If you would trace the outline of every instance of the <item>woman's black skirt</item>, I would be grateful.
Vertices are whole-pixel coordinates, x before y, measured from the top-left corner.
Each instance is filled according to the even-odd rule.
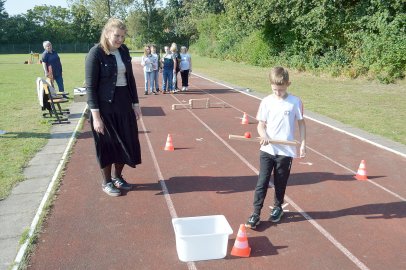
[[[99,101],[99,108],[101,117],[105,126],[104,135],[99,133],[95,132],[93,125],[93,120],[91,116],[91,127],[95,143],[97,159],[101,168],[105,168],[107,166],[115,163],[120,164],[126,164],[134,168],[136,165],[141,163],[141,154],[140,145],[138,137],[138,129],[136,117],[132,106],[130,93],[128,86],[116,87],[114,97],[113,103]]]

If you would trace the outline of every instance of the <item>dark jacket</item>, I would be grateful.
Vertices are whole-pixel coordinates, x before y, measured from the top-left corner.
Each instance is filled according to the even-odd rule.
[[[117,79],[117,64],[114,54],[107,55],[100,46],[100,44],[97,44],[91,48],[86,58],[85,69],[85,77],[89,109],[99,109],[99,101],[104,101],[112,103],[114,99],[114,95]],[[126,68],[127,86],[129,87],[131,96],[131,102],[134,104],[139,103],[136,85],[132,67],[131,58],[128,48],[123,44],[119,49],[120,54]]]

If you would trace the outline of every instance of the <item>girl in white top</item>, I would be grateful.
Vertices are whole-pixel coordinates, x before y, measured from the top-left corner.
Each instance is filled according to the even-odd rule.
[[[188,53],[187,47],[183,46],[181,48],[180,59],[181,57],[180,66],[180,70],[182,81],[182,91],[184,91],[188,90],[188,86],[189,82],[188,82],[190,74],[191,74],[192,70],[192,64],[191,57]]]
[[[144,94],[148,96],[148,89],[150,89],[150,93],[152,93],[157,94],[155,90],[153,88],[153,78],[154,80],[153,64],[154,60],[149,46],[145,46],[144,49],[144,55],[143,55],[141,60],[141,64],[144,68],[143,67],[144,73],[145,86],[145,90]]]
[[[152,88],[155,89],[156,92],[159,92],[159,81],[158,83],[159,75],[159,68],[160,70],[159,61],[159,56],[156,52],[156,46],[153,44],[150,46],[152,58],[153,60],[152,64],[153,68],[153,74],[154,72],[152,83]]]

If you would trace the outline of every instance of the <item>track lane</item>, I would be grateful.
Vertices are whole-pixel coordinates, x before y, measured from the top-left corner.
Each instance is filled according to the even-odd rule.
[[[80,211],[81,206],[89,203],[84,199],[76,198],[81,190],[93,190],[96,184],[83,186],[83,177],[94,179],[97,172],[95,164],[89,163],[92,173],[72,173],[83,164],[94,159],[93,149],[77,145],[75,149],[84,149],[79,153],[73,154],[64,181],[76,183],[71,187],[64,183],[46,228],[34,257],[34,267],[50,259],[48,255],[52,255],[62,262],[60,269],[70,269],[74,266],[101,267],[112,266],[119,262],[123,265],[130,266],[138,265],[142,269],[186,269],[191,266],[178,262],[174,242],[174,234],[170,222],[170,216],[158,181],[159,177],[155,169],[147,145],[146,135],[149,138],[178,216],[192,216],[210,214],[225,214],[234,231],[229,242],[229,251],[232,246],[240,223],[244,222],[250,213],[258,163],[258,145],[226,140],[229,133],[240,134],[249,129],[255,135],[255,123],[244,127],[240,123],[241,111],[246,111],[253,117],[259,104],[258,100],[228,91],[224,87],[193,77],[192,91],[185,94],[149,96],[143,96],[141,74],[138,67],[136,71],[146,130],[140,134],[143,148],[143,164],[124,176],[141,184],[119,201],[114,198],[114,207],[120,207],[127,204],[135,207],[129,213],[134,222],[130,221],[128,216],[114,215],[115,222],[108,226],[107,231],[120,228],[125,232],[137,232],[137,234],[121,235],[110,244],[124,253],[113,260],[108,257],[98,258],[106,245],[103,240],[94,236],[92,225],[100,223],[101,217],[90,218],[91,222],[86,221],[87,217],[106,212],[94,206],[94,202],[106,199],[104,194],[97,194],[86,211]],[[371,269],[398,268],[405,264],[405,255],[396,252],[405,248],[402,240],[406,234],[404,220],[404,203],[369,183],[354,180],[350,172],[316,153],[310,151],[306,160],[313,165],[301,164],[301,160],[295,160],[287,194],[295,203],[337,239]],[[228,256],[223,260],[195,262],[196,269],[262,269],[273,265],[287,269],[297,269],[298,264],[303,269],[357,269],[358,267],[316,230],[291,204],[285,218],[278,226],[265,221],[257,231],[248,230],[249,241],[253,250],[250,259],[241,259]],[[368,171],[377,162],[368,145],[337,136],[319,124],[308,121],[309,145],[349,167],[359,164],[358,157],[349,158],[348,153],[363,152],[374,159],[367,161]],[[169,105],[191,98],[208,96],[202,89],[229,102],[234,108],[205,110],[199,109],[190,111],[210,127],[205,127],[187,110],[172,111]],[[395,156],[379,153],[385,158],[396,160],[390,168],[381,164],[379,168],[381,177],[372,179],[402,192],[402,185],[391,170],[402,173],[404,160],[398,161]],[[56,252],[66,235],[59,235],[60,231],[71,232],[76,252]],[[209,128],[213,131],[250,163],[250,167],[230,152],[223,142],[211,133]],[[167,133],[173,134],[176,151],[172,152],[163,151]],[[75,227],[78,220],[83,221],[80,230],[73,230],[68,226],[63,229],[57,227],[64,222],[71,222]],[[348,149],[330,149],[331,144],[338,142],[353,143]],[[90,239],[97,248],[93,251],[87,251],[91,246],[84,244]],[[265,206],[261,218],[266,219],[269,213]],[[84,153],[89,153],[87,157],[74,161]],[[270,192],[266,204],[273,200]],[[86,137],[86,146],[93,141]],[[45,257],[44,261],[39,260],[42,252]],[[71,208],[69,199],[76,201]],[[58,212],[69,212],[70,216],[62,214]],[[76,234],[82,237],[75,240]]]

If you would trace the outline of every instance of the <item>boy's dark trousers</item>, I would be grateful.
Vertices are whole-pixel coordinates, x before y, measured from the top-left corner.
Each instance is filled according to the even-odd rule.
[[[283,203],[284,199],[285,192],[290,172],[292,161],[292,157],[285,156],[279,155],[272,155],[267,153],[263,151],[260,151],[260,170],[257,185],[255,189],[254,200],[254,213],[260,214],[267,192],[271,176],[273,170],[274,174],[274,183],[275,189],[274,206],[281,207]]]

